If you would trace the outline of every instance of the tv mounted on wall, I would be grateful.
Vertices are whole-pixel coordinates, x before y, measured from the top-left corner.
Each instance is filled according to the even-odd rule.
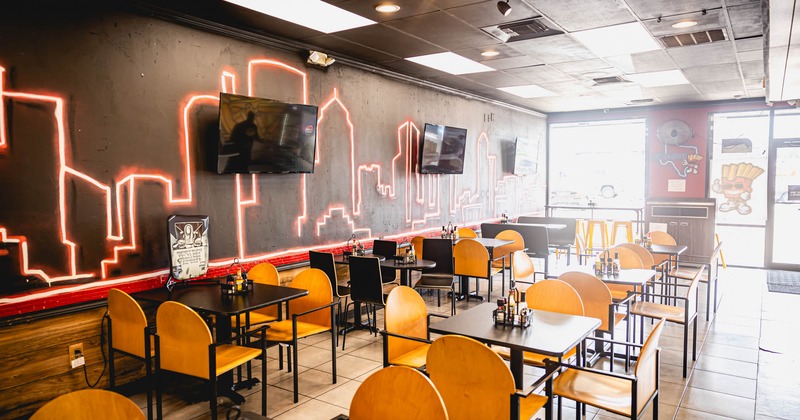
[[[285,103],[269,99],[220,93],[219,120],[220,135],[218,153],[217,172],[221,174],[228,173],[313,173],[316,147],[318,107],[310,105]]]
[[[515,141],[514,156],[514,161],[512,173],[516,175],[529,175],[536,174],[538,171],[539,141],[533,141],[523,137],[517,137]]]
[[[463,174],[467,129],[425,123],[424,133],[420,150],[420,167],[419,172],[425,174]]]

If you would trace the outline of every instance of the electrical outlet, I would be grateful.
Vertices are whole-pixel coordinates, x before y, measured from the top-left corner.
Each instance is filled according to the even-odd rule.
[[[68,353],[70,364],[73,369],[84,365],[85,363],[84,355],[83,350],[83,343],[79,343],[69,346]]]

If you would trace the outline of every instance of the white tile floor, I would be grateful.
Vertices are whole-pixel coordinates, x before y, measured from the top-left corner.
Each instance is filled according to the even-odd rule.
[[[682,352],[682,326],[668,325],[661,340],[662,356],[659,414],[661,418],[694,419],[734,418],[741,419],[800,419],[800,395],[797,391],[800,363],[797,333],[800,329],[800,295],[769,293],[766,287],[766,271],[730,268],[721,271],[721,282],[724,293],[717,317],[712,324],[706,323],[703,310],[699,323],[698,359],[685,380],[681,374]],[[330,335],[323,334],[303,340],[299,347],[299,384],[300,402],[292,403],[292,374],[278,370],[277,354],[274,348],[268,352],[268,416],[277,419],[330,419],[340,414],[347,414],[352,396],[362,381],[382,366],[382,349],[379,338],[364,331],[355,331],[347,336],[346,350],[337,349],[337,384],[331,384]],[[165,418],[183,419],[210,418],[207,401],[190,404],[177,395],[167,394],[165,398]],[[254,412],[260,412],[260,385],[243,393],[250,397],[242,408]],[[449,300],[443,299],[442,308],[437,308],[435,296],[425,296],[430,311],[449,315]],[[587,411],[586,419],[621,418],[590,407]],[[220,398],[220,418],[224,418],[230,401]],[[141,393],[131,396],[141,407],[145,408],[145,395]],[[565,401],[564,418],[574,418],[574,410],[569,409],[570,401]],[[475,302],[459,302],[458,311],[474,306]],[[382,312],[378,311],[379,325],[382,324]],[[701,285],[701,297],[706,292]]]

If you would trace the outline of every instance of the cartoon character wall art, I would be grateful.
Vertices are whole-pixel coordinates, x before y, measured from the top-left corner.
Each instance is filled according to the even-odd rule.
[[[763,173],[764,169],[751,164],[742,162],[742,163],[722,165],[721,177],[714,180],[712,187],[713,191],[724,195],[726,202],[720,204],[719,210],[722,212],[731,212],[735,210],[742,215],[746,215],[751,213],[752,209],[748,202],[752,197],[753,187],[752,189],[753,180]]]

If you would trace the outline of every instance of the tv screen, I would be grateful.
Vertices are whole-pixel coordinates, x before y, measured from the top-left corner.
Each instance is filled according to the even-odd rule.
[[[427,174],[463,174],[467,130],[462,128],[457,128],[426,123],[424,129],[424,134],[420,151],[420,173]]]
[[[515,142],[514,165],[512,173],[516,175],[525,175],[536,174],[538,170],[538,142],[521,137],[517,137]]]
[[[313,173],[316,147],[318,107],[310,105],[284,103],[269,99],[220,93],[219,120],[220,140],[219,138],[217,172],[221,174],[226,173]]]

